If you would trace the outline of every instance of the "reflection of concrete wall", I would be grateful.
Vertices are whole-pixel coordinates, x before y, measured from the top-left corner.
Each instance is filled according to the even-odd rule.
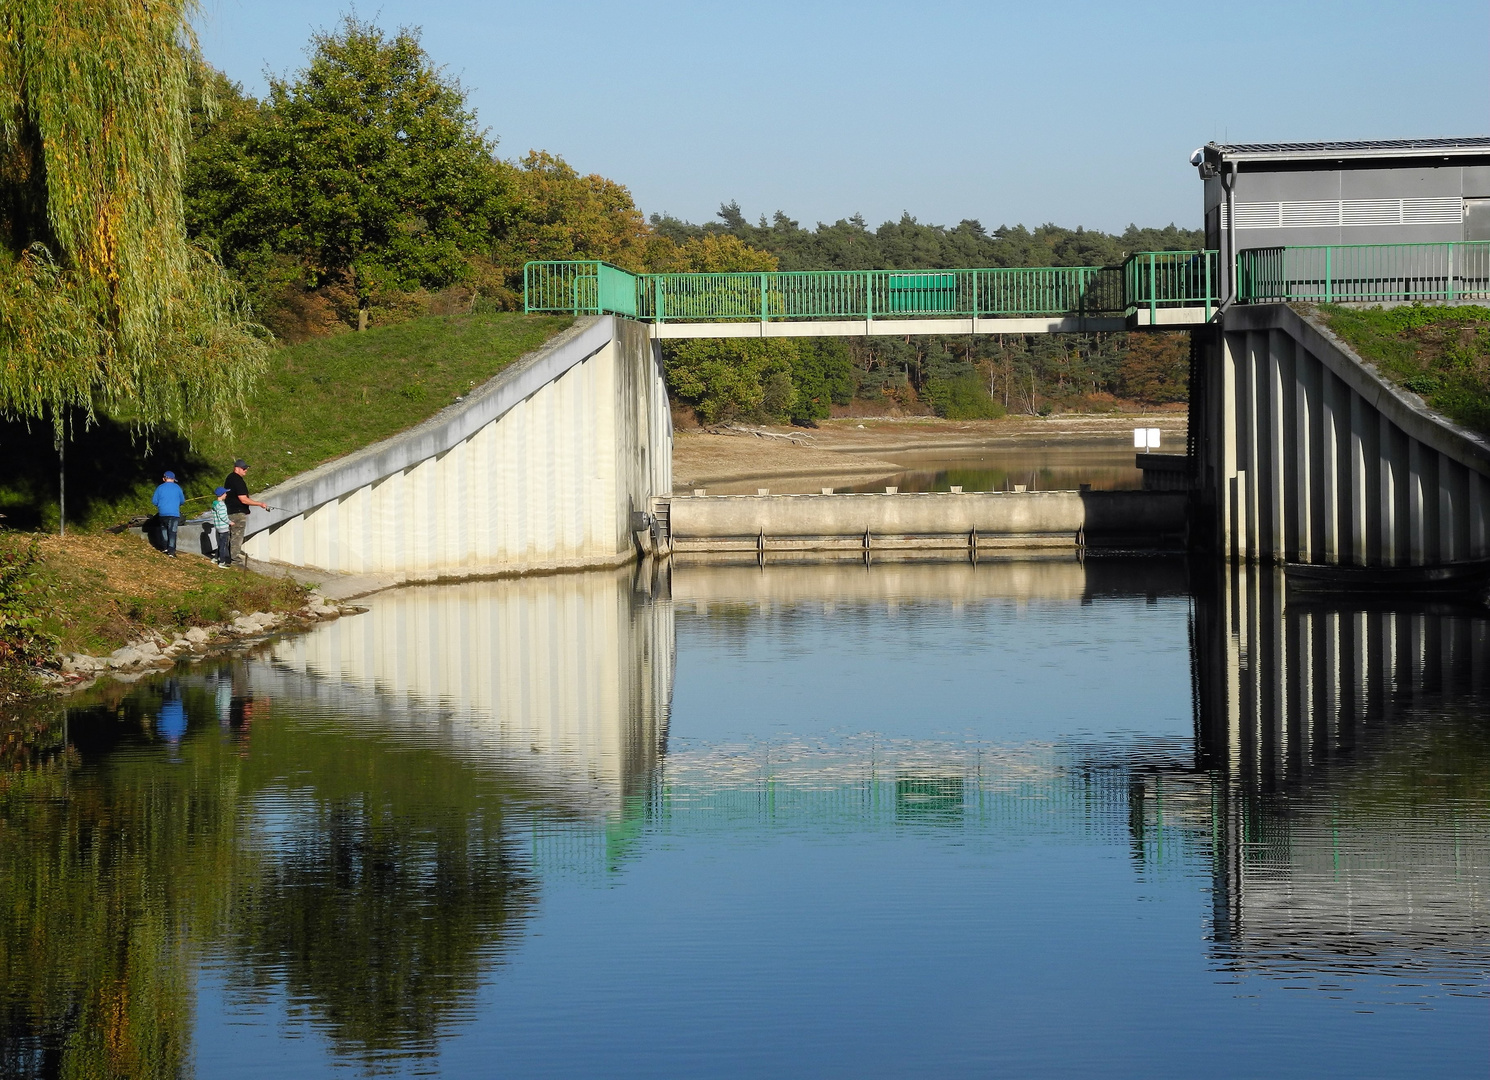
[[[791,565],[744,565],[693,567],[683,560],[672,576],[672,595],[678,603],[734,602],[756,600],[767,602],[877,603],[895,599],[962,602],[992,599],[1039,600],[1077,600],[1119,589],[1123,594],[1178,595],[1188,590],[1187,565],[1180,559],[1079,559],[1070,556],[1036,560],[920,564],[914,563]]]
[[[671,487],[671,426],[660,366],[642,325],[609,317],[585,320],[421,426],[280,484],[260,496],[278,510],[253,519],[246,548],[251,557],[336,571],[398,573],[427,577],[565,566],[615,565],[633,554],[630,516]]]
[[[1322,957],[1342,967],[1407,961],[1436,968],[1483,965],[1490,924],[1490,807],[1454,788],[1474,789],[1490,777],[1483,737],[1460,738],[1461,716],[1479,716],[1490,681],[1490,614],[1479,608],[1437,609],[1405,603],[1390,611],[1348,602],[1300,603],[1288,600],[1281,571],[1234,566],[1221,570],[1215,589],[1196,597],[1195,636],[1197,763],[1212,770],[1207,797],[1165,804],[1170,821],[1208,839],[1213,853],[1216,939],[1242,962],[1271,969],[1296,963],[1317,968]],[[1431,745],[1452,757],[1451,775],[1439,776],[1424,755]],[[1151,820],[1158,778],[1144,781]]]
[[[613,812],[648,785],[666,736],[673,675],[674,633],[671,602],[641,593],[633,571],[601,571],[457,585],[405,587],[372,596],[365,614],[345,618],[274,646],[276,664],[338,684],[368,698],[404,706],[391,714],[422,738],[512,768],[565,801]]]
[[[1480,693],[1490,687],[1490,618],[1471,609],[1446,611],[1400,605],[1394,610],[1345,604],[1289,602],[1281,570],[1235,566],[1220,571],[1214,592],[1198,597],[1196,623],[1197,724],[1204,761],[1268,788],[1350,751],[1370,722],[1383,720],[1429,697],[1448,698]]]

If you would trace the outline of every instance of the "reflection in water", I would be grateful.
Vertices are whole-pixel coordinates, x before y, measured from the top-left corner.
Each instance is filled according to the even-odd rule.
[[[1123,873],[1186,898],[1208,885],[1207,959],[1222,981],[1258,972],[1323,988],[1361,976],[1390,980],[1401,998],[1443,1009],[1444,994],[1481,995],[1490,925],[1490,737],[1485,724],[1490,632],[1485,610],[1379,609],[1290,603],[1273,571],[1192,569],[1169,559],[1055,559],[994,563],[665,568],[400,589],[370,599],[370,610],[234,660],[184,667],[68,713],[65,750],[39,748],[0,784],[0,1071],[17,1076],[179,1076],[233,1030],[202,1004],[200,984],[221,987],[234,1026],[317,1032],[335,1059],[375,1071],[425,1068],[466,1030],[506,1030],[482,988],[509,980],[541,997],[543,980],[508,968],[538,919],[582,942],[586,924],[546,914],[539,890],[595,882],[687,893],[697,873],[680,851],[728,864],[753,845],[874,845],[875,860],[913,844],[912,872],[944,873],[934,856],[988,869],[987,898],[1077,851],[1126,853]],[[1084,670],[1184,682],[1183,651],[1188,620],[1194,731],[1110,712],[1122,687],[1081,683]],[[1029,708],[1001,655],[1036,634],[1026,692],[1065,701],[1077,721],[1013,735],[942,718],[958,701],[1015,718]],[[876,686],[904,642],[922,649],[897,675],[926,703],[926,717],[863,713],[838,724],[814,724],[817,711],[841,706],[844,687]],[[699,709],[672,715],[679,639],[751,674],[710,688],[708,710],[746,718],[731,728]],[[688,961],[688,939],[647,923],[627,929],[651,951]],[[687,1013],[693,989],[655,986],[648,1008]],[[1162,967],[1198,936],[1182,918],[1152,964]],[[778,883],[738,881],[746,904],[779,903]],[[1002,879],[1010,845],[1040,857]],[[741,1000],[778,994],[770,981],[737,988]],[[961,650],[933,675],[928,655]],[[1100,858],[1073,880],[1103,880]],[[926,897],[898,915],[917,926]],[[1172,628],[1174,649],[1151,636]]]
[[[1340,600],[1299,603],[1287,598],[1280,571],[1231,568],[1196,603],[1195,664],[1198,705],[1196,763],[1202,789],[1181,782],[1168,812],[1197,826],[1213,851],[1215,955],[1225,963],[1324,978],[1365,966],[1405,974],[1445,973],[1451,987],[1481,989],[1490,918],[1490,735],[1486,729],[1490,665],[1490,621],[1483,606],[1449,608],[1401,603],[1375,608]],[[1163,774],[1153,774],[1145,797],[1156,806]]]
[[[375,598],[370,612],[276,644],[272,666],[255,671],[255,686],[291,689],[296,699],[343,715],[376,716],[382,726],[452,749],[487,766],[506,765],[547,802],[589,811],[619,813],[627,798],[645,793],[666,740],[674,648],[671,603],[653,602],[654,566],[639,569],[400,589]],[[664,573],[655,586],[665,594],[668,579]]]

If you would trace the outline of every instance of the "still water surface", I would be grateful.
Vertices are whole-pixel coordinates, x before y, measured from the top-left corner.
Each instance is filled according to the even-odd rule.
[[[1091,560],[977,565],[694,567],[401,589],[370,598],[368,611],[256,651],[107,692],[67,714],[65,755],[38,733],[32,763],[0,793],[0,1016],[5,1073],[22,1076],[504,1075],[1458,1077],[1483,1074],[1490,1052],[1490,624],[1483,610],[1290,605],[1274,575],[1189,570],[1183,562]]]

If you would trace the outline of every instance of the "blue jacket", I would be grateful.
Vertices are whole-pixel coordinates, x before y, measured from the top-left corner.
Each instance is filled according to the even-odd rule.
[[[165,517],[179,517],[185,500],[184,492],[178,483],[170,482],[164,482],[157,487],[152,496],[152,501],[159,515]]]

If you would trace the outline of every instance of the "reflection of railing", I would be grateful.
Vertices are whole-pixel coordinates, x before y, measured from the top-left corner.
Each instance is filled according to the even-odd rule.
[[[1429,244],[1297,246],[1242,250],[1237,257],[1238,299],[1244,302],[1310,301],[1328,303],[1414,301],[1454,302],[1459,300],[1490,298],[1490,241]]]
[[[1135,255],[1122,267],[1058,267],[922,270],[804,271],[633,275],[601,261],[531,262],[525,268],[525,310],[531,312],[612,313],[658,322],[681,321],[862,320],[928,317],[955,318],[1116,315],[1139,306],[1204,306],[1208,316],[1213,304],[1215,252],[1158,252]]]

